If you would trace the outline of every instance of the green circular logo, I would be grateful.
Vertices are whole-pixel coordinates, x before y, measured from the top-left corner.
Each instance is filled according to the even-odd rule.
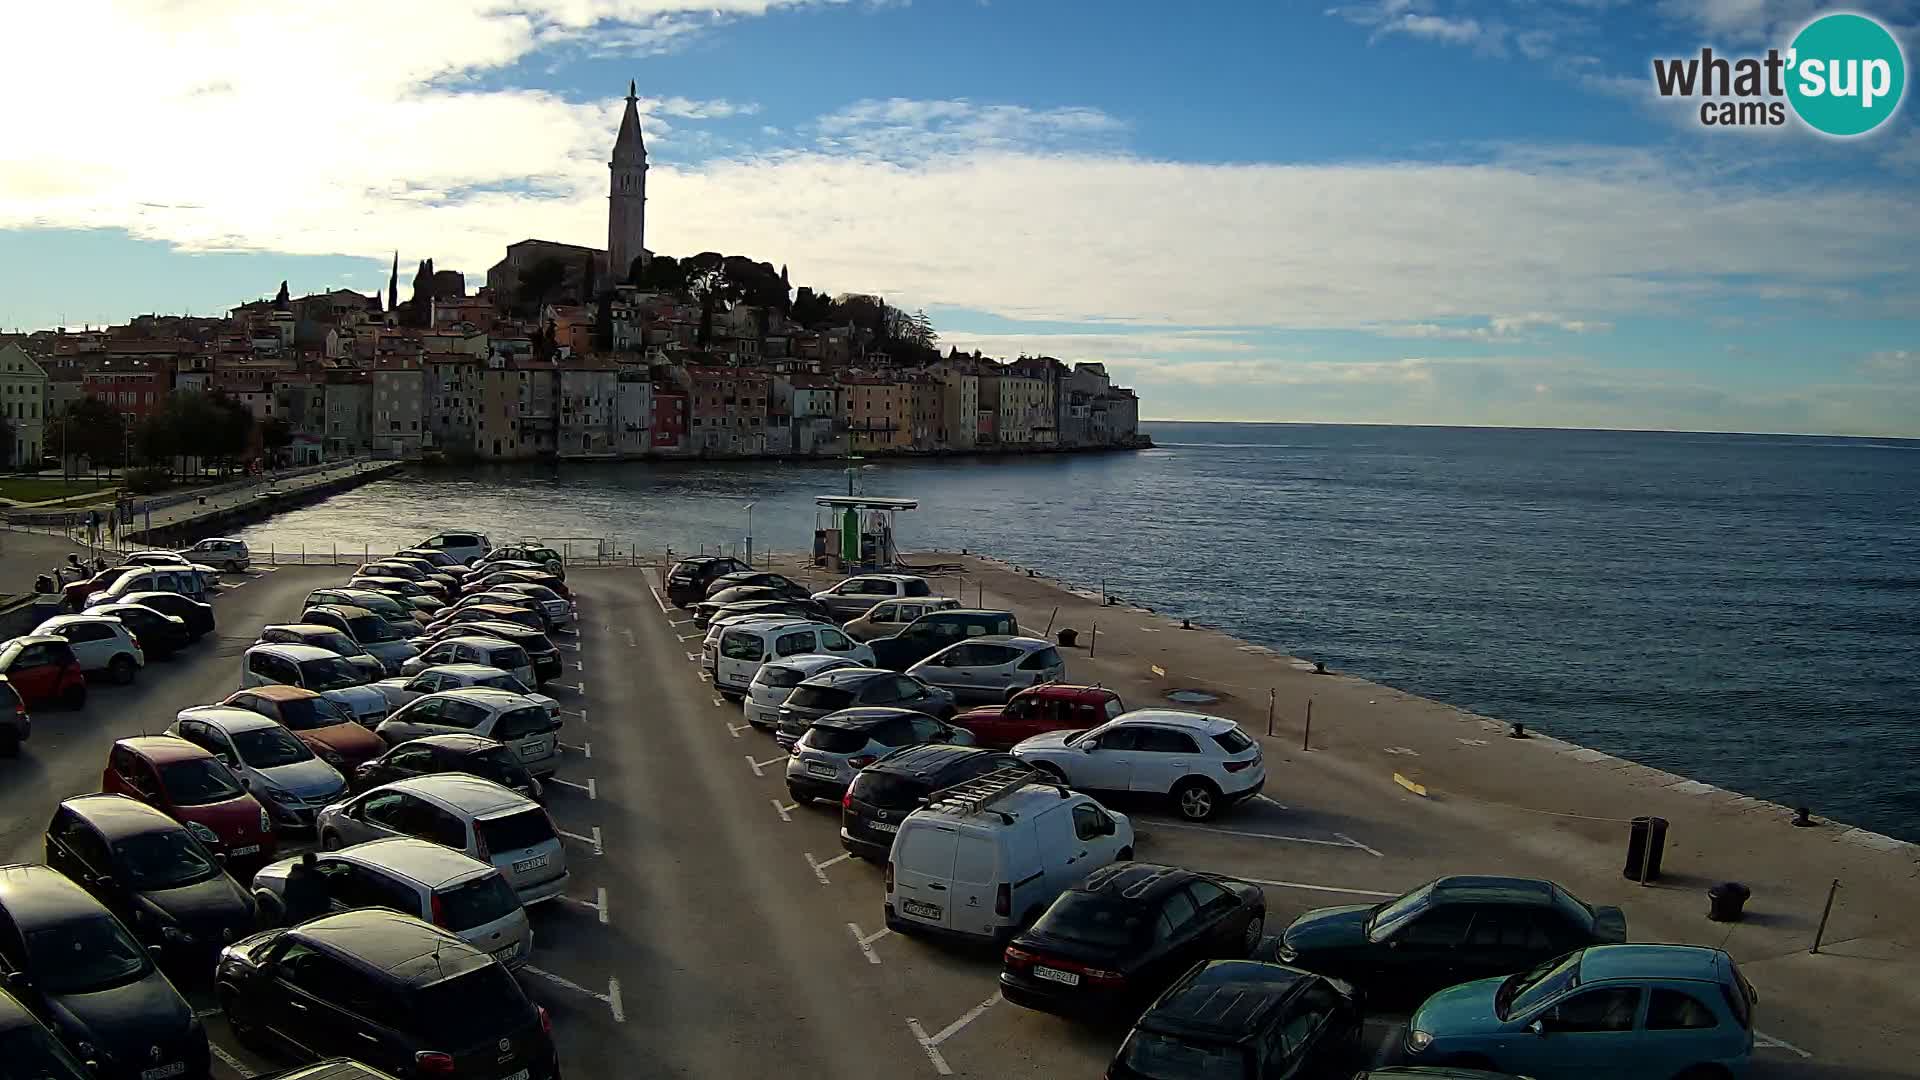
[[[1897,40],[1878,21],[1857,14],[1837,13],[1820,17],[1803,28],[1792,42],[1788,56],[1789,72],[1787,91],[1792,107],[1804,122],[1824,134],[1843,137],[1859,135],[1875,129],[1893,115],[1904,95],[1905,61]]]

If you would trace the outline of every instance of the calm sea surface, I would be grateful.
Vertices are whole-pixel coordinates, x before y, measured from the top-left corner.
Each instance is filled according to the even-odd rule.
[[[1722,435],[1282,425],[1147,424],[1160,448],[1132,454],[869,465],[857,474],[862,494],[919,497],[924,508],[898,519],[903,549],[982,551],[1113,592],[1172,615],[1191,615],[1244,638],[1488,715],[1526,722],[1613,754],[1913,840],[1920,835],[1920,441]],[[750,502],[757,546],[806,550],[814,527],[813,496],[847,490],[840,466],[755,463],[496,468],[415,475],[369,485],[247,531],[253,545],[392,548],[454,524],[484,528],[494,536],[599,537],[677,551],[740,543]]]

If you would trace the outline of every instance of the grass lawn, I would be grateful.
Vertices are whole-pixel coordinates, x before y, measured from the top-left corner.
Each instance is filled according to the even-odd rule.
[[[77,477],[66,483],[57,478],[0,476],[0,497],[26,503],[38,502],[92,493],[111,486],[117,486],[118,481],[96,483],[87,478]]]

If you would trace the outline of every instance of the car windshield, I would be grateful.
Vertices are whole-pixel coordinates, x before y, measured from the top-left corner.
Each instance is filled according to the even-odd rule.
[[[11,1080],[86,1080],[91,1074],[79,1063],[42,1027],[35,1023],[28,1023],[0,1033],[0,1061],[6,1061],[6,1076]]]
[[[196,839],[184,827],[132,836],[112,844],[114,859],[127,883],[137,890],[162,890],[190,885],[216,876],[222,871]]]
[[[830,727],[817,724],[811,728],[806,736],[809,747],[817,751],[834,754],[851,754],[865,748],[870,740],[871,732],[867,728],[851,729],[834,726]]]
[[[1376,910],[1368,925],[1369,940],[1376,942],[1384,940],[1412,919],[1427,910],[1431,903],[1432,885],[1424,886],[1385,904]]]
[[[262,769],[292,764],[312,759],[313,755],[307,747],[284,728],[275,726],[249,729],[232,733],[232,742],[242,762],[252,767]]]
[[[505,917],[520,906],[518,898],[503,876],[496,872],[437,893],[441,908],[441,925],[452,932],[460,933]]]
[[[300,663],[304,688],[319,692],[356,686],[363,682],[363,677],[358,669],[341,657],[328,657],[307,660]]]
[[[1229,754],[1239,754],[1253,747],[1254,743],[1236,728],[1212,735],[1213,741]]]
[[[1193,1041],[1149,1031],[1136,1031],[1121,1050],[1119,1061],[1136,1075],[1173,1080],[1244,1080],[1249,1075],[1245,1050],[1236,1046]]]
[[[342,656],[357,655],[362,651],[356,642],[345,634],[336,630],[329,633],[312,632],[306,635],[307,643]]]
[[[846,707],[853,701],[853,692],[836,687],[824,686],[807,686],[803,685],[796,688],[789,698],[787,704],[794,707],[812,710],[835,710]]]
[[[311,698],[301,698],[279,702],[280,719],[284,726],[295,731],[316,729],[354,721],[354,717],[346,707],[328,698],[316,696]]]
[[[195,806],[220,802],[239,797],[243,791],[230,771],[216,760],[209,758],[200,758],[173,762],[158,767],[162,787],[171,802],[178,806]]]
[[[496,853],[511,852],[545,843],[554,839],[552,826],[544,811],[536,807],[478,823],[478,829],[488,851]]]
[[[399,634],[382,618],[376,615],[366,615],[352,618],[347,621],[354,639],[363,644],[393,641],[399,639]]]
[[[514,693],[524,694],[533,693],[530,689],[516,677],[509,673],[503,672],[501,674],[475,679],[471,686],[498,689]]]
[[[765,665],[760,670],[756,681],[768,687],[784,689],[797,686],[807,676],[801,670],[783,665]]]
[[[1579,972],[1582,953],[1576,952],[1546,962],[1525,973],[1508,977],[1496,992],[1495,1009],[1501,1020],[1530,1011],[1579,985]]]
[[[920,798],[928,794],[928,784],[891,772],[868,769],[862,771],[853,782],[850,791],[853,798],[882,809],[903,810],[916,808]]]
[[[364,596],[354,597],[354,603],[384,617],[407,618],[407,613],[398,603],[389,597],[376,593],[371,593]]]
[[[494,962],[409,994],[410,1030],[419,1036],[423,1045],[464,1048],[485,1042],[490,1050],[495,1038],[524,1028],[534,1017],[534,1009],[506,968]]]
[[[104,913],[98,916],[71,920],[54,926],[25,932],[25,944],[30,969],[41,991],[54,994],[83,993],[109,989],[142,977],[151,969],[148,954],[115,919]]]
[[[1033,933],[1076,943],[1106,947],[1125,948],[1137,943],[1146,930],[1149,912],[1140,906],[1092,896],[1082,893],[1066,893],[1053,903],[1033,928]]]

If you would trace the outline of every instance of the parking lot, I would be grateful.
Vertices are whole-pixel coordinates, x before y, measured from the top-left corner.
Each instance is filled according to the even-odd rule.
[[[784,782],[785,753],[714,692],[697,665],[698,635],[684,614],[663,603],[647,570],[582,568],[569,575],[581,613],[577,634],[558,634],[567,670],[545,689],[564,706],[563,759],[547,805],[569,848],[572,884],[566,897],[534,908],[535,947],[524,985],[553,1015],[563,1068],[571,1076],[1096,1076],[1105,1068],[1125,1029],[1077,1023],[1008,1005],[996,993],[999,951],[937,944],[888,932],[882,924],[882,870],[842,853],[837,806],[792,804]],[[1300,767],[1270,745],[1268,794],[1203,825],[1179,822],[1155,805],[1117,805],[1136,822],[1139,858],[1225,873],[1263,886],[1270,931],[1313,906],[1376,902],[1446,871],[1525,869],[1439,829],[1412,834],[1366,795],[1321,780],[1298,799]],[[18,760],[0,762],[0,857],[38,862],[43,824],[60,797],[95,789],[112,739],[164,727],[179,708],[218,700],[238,686],[240,655],[262,624],[291,618],[308,590],[340,581],[347,568],[283,567],[234,576],[216,600],[218,632],[170,662],[154,664],[130,688],[98,687],[84,711],[36,715],[34,736]],[[240,1050],[214,1011],[207,1018],[221,1076],[250,1076],[278,1066]],[[1763,1039],[1761,1075],[1806,1075],[1818,1063],[1797,1048]],[[1368,1024],[1368,1054],[1391,1058],[1403,1025],[1384,1017]]]

